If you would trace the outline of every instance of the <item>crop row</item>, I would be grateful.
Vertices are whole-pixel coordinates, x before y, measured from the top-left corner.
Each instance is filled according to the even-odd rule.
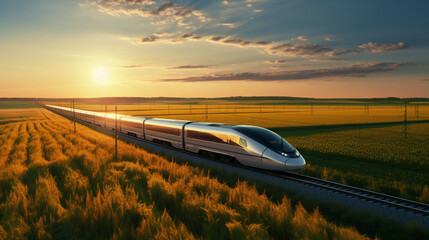
[[[201,169],[176,163],[120,141],[118,160],[114,156],[114,141],[110,137],[78,125],[78,132],[74,133],[70,122],[45,110],[42,110],[49,119],[18,122],[0,126],[1,155],[0,182],[0,239],[45,238],[62,238],[66,239],[87,238],[120,239],[130,238],[141,239],[153,238],[158,239],[190,239],[202,237],[208,239],[263,239],[308,238],[360,239],[367,238],[351,228],[340,227],[328,221],[316,210],[310,213],[300,204],[293,206],[287,196],[278,202],[271,201],[267,196],[241,180],[234,187],[220,182]]]

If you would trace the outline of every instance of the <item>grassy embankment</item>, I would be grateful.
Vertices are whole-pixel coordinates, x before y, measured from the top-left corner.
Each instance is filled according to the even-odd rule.
[[[112,138],[79,125],[77,134],[72,132],[70,121],[44,110],[37,109],[34,113],[41,112],[35,119],[0,125],[0,239],[45,238],[59,238],[63,239],[90,238],[116,239],[121,238],[191,239],[202,237],[209,239],[259,239],[312,238],[361,239],[366,238],[352,228],[342,227],[326,220],[317,210],[309,212],[299,203],[293,204],[285,195],[278,201],[271,201],[266,194],[259,192],[244,181],[235,181],[232,186],[214,178],[204,170],[170,161],[120,141],[118,160],[113,157],[114,142]],[[11,111],[14,118],[16,110]]]

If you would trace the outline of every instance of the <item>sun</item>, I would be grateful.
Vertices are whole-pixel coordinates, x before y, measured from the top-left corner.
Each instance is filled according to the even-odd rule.
[[[101,83],[105,83],[109,76],[107,70],[104,68],[100,68],[102,67],[98,68],[93,72],[93,77],[96,82]]]

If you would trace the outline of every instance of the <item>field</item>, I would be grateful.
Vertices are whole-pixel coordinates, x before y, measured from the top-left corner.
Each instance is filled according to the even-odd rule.
[[[27,118],[32,110],[35,117],[25,121],[18,114],[21,110],[9,109],[9,115],[15,121],[0,125],[0,239],[21,239],[25,238],[50,239],[131,239],[193,239],[197,238],[212,239],[315,239],[363,239],[368,238],[359,233],[353,228],[340,226],[325,219],[317,209],[308,211],[299,202],[293,205],[287,195],[275,201],[245,181],[235,181],[231,184],[212,177],[208,171],[171,161],[120,141],[118,158],[114,158],[114,139],[78,124],[77,134],[73,132],[72,124],[67,120],[43,109],[26,110],[23,113]],[[3,112],[5,120],[8,112]]]
[[[427,102],[410,102],[406,104],[393,100],[373,101],[329,100],[274,100],[231,99],[227,100],[163,100],[131,103],[123,102],[118,107],[118,113],[139,116],[147,116],[198,121],[218,122],[234,124],[254,125],[270,128],[282,136],[299,149],[306,159],[308,167],[300,173],[351,185],[423,202],[429,202],[429,129],[429,106]],[[76,102],[76,108],[112,112],[115,106],[84,102]],[[63,102],[57,102],[53,104],[69,106]]]
[[[331,130],[327,132],[298,135],[299,131],[295,132],[296,136],[290,136],[295,133],[289,133],[288,141],[300,150],[309,163],[302,173],[317,177],[377,191],[418,201],[429,203],[429,123],[423,124],[407,124],[407,134],[405,138],[403,126],[398,126],[375,128],[367,128],[347,130]],[[279,129],[279,133],[284,132]]]
[[[404,122],[405,105],[397,103],[390,104],[353,102],[352,103],[336,102],[330,102],[326,103],[317,101],[311,102],[274,102],[261,101],[257,102],[237,101],[219,101],[201,101],[184,103],[175,101],[154,101],[147,103],[121,104],[117,106],[118,110],[118,114],[188,120],[193,121],[218,122],[231,124],[254,125],[268,128],[283,127],[313,126],[343,124],[381,123],[390,122]],[[407,121],[420,121],[429,120],[429,103],[407,103]],[[93,104],[89,104],[85,102],[76,102],[75,108],[103,112],[114,113],[115,105]],[[47,102],[47,103],[60,106],[71,107],[70,103],[58,102]]]

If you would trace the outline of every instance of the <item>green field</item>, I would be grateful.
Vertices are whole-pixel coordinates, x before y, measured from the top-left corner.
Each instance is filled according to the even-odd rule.
[[[291,144],[298,148],[305,157],[308,163],[307,168],[301,172],[304,174],[359,187],[420,201],[429,202],[429,123],[423,124],[408,124],[406,138],[403,125],[384,127],[363,127],[355,129],[322,129],[325,131],[312,133],[308,130],[296,130],[292,131],[275,129],[282,135],[286,137]]]
[[[0,101],[0,109],[20,109],[35,108],[39,107],[39,105],[32,101],[16,101],[12,100],[8,101],[2,100],[4,101]]]

